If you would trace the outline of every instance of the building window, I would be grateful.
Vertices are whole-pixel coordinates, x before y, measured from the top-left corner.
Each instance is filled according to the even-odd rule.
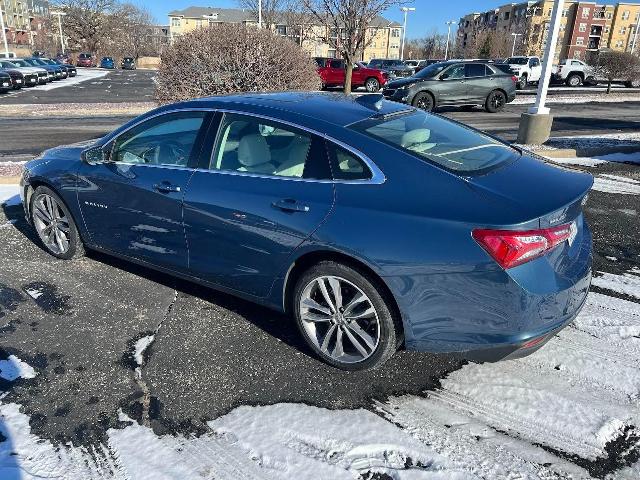
[[[510,18],[510,13],[509,11],[505,11],[504,14],[504,19],[507,20]]]
[[[609,33],[610,31],[610,27],[608,24],[606,27],[605,25],[604,32],[605,33]]]
[[[578,45],[580,46],[584,44],[584,37],[577,37],[576,40],[576,45]]]
[[[586,7],[583,7],[582,12],[582,18],[589,18],[590,14],[590,8]]]
[[[181,24],[180,19],[178,18],[173,17],[171,20],[171,26],[174,27],[179,27]]]
[[[628,10],[624,10],[622,14],[622,20],[628,20],[630,15],[630,11]]]
[[[618,40],[615,45],[617,47],[615,48],[619,48],[623,47],[624,43],[622,40]]]
[[[608,19],[612,19],[612,12],[608,11],[606,14],[606,18]]]
[[[398,29],[392,29],[391,33],[391,37],[400,37],[400,30]]]
[[[277,25],[276,28],[276,32],[278,35],[285,36],[287,35],[286,26],[287,25]]]
[[[565,8],[566,9],[563,9],[562,13],[562,17],[567,17],[569,12],[569,10]]]
[[[580,23],[579,28],[579,32],[586,32],[586,25],[587,27],[586,23]]]
[[[622,26],[620,29],[620,34],[626,34],[627,28],[626,26]]]
[[[202,27],[202,21],[201,19],[197,19],[196,22],[196,27]]]

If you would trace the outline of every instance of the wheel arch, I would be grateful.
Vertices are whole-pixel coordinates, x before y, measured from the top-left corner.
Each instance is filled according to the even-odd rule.
[[[295,285],[304,272],[313,266],[323,261],[335,261],[346,265],[366,274],[367,278],[380,289],[383,297],[387,302],[397,324],[402,328],[404,333],[405,328],[400,308],[390,288],[380,275],[369,265],[364,261],[347,254],[341,252],[330,250],[313,250],[300,255],[291,265],[287,271],[282,288],[282,305],[285,313],[291,314],[293,310],[293,305]]]

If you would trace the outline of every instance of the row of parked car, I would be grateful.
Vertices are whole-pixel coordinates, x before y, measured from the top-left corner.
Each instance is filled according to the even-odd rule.
[[[97,62],[97,58],[90,53],[80,53],[76,61],[76,65],[79,67],[96,67],[108,69],[116,69],[116,62],[114,58],[109,56],[102,57],[99,63]],[[120,68],[127,70],[136,70],[136,63],[134,58],[130,57],[123,57],[120,64]],[[67,60],[70,64],[72,62],[71,57]]]
[[[60,60],[43,57],[29,57],[25,58],[0,58],[0,92],[5,93],[13,89],[20,89],[24,87],[33,87],[39,85],[43,85],[55,81],[63,80],[77,75],[77,71],[74,66],[66,64]]]

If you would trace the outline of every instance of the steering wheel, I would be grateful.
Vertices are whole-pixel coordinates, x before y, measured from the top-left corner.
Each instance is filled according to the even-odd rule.
[[[169,141],[160,143],[156,151],[156,163],[160,164],[164,163],[173,165],[186,166],[188,161],[188,153],[182,145],[176,141]]]

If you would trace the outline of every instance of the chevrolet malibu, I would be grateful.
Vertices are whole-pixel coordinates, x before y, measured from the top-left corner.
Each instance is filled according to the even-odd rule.
[[[592,241],[581,210],[593,181],[590,175],[558,168],[473,129],[407,105],[386,101],[378,94],[355,97],[318,93],[277,93],[205,98],[161,107],[135,119],[97,141],[55,148],[26,164],[21,189],[26,214],[46,251],[62,260],[78,257],[87,249],[100,251],[238,296],[293,316],[303,337],[318,357],[337,368],[354,370],[378,367],[400,348],[433,352],[455,352],[473,360],[492,361],[531,354],[575,318],[585,301],[591,278]]]

